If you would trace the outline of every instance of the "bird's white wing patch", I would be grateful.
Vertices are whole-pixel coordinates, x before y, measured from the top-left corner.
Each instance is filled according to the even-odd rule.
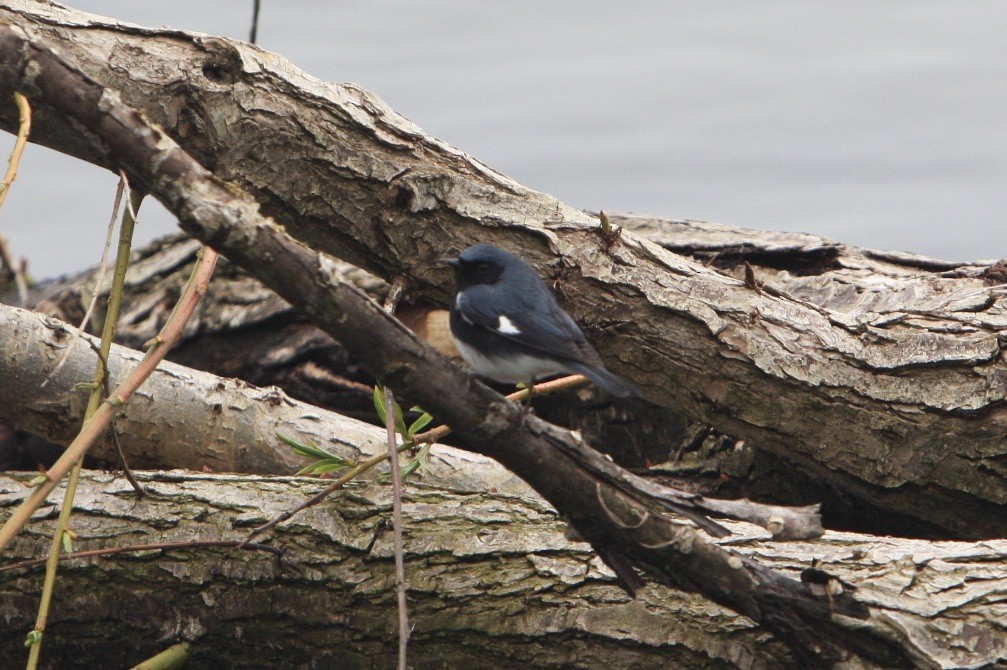
[[[498,332],[507,335],[520,335],[521,332],[506,315],[499,315],[497,328]]]

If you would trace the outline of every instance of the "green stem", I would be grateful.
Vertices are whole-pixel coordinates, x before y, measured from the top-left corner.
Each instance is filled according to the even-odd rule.
[[[138,210],[145,194],[138,191],[130,191],[130,206],[124,210],[121,226],[114,273],[101,337],[100,354],[95,379],[95,387],[91,392],[84,419],[85,426],[101,404],[106,388],[106,363],[115,335],[117,321],[121,306],[125,275],[128,268],[132,237],[135,226],[134,213]],[[26,670],[36,670],[39,661],[42,639],[46,626],[64,535],[67,531],[83,459],[83,456],[75,462],[68,478],[67,487],[50,548],[33,639],[29,654]]]
[[[172,314],[162,327],[160,333],[155,339],[159,344],[150,348],[140,361],[112,393],[112,398],[104,401],[89,421],[85,422],[80,431],[46,473],[35,478],[31,491],[10,514],[0,528],[0,551],[9,545],[72,467],[101,435],[122,407],[141,386],[163,360],[173,345],[180,339],[188,319],[197,305],[201,296],[205,293],[218,257],[217,253],[209,247],[203,246],[197,255],[197,261]]]
[[[131,670],[173,670],[180,667],[187,662],[189,655],[189,649],[190,645],[187,641],[172,646],[156,655],[134,666]]]
[[[404,555],[402,525],[402,477],[396,445],[396,419],[394,395],[390,388],[384,387],[386,426],[389,464],[393,488],[393,526],[395,569],[398,610],[398,670],[407,670],[407,649],[410,631],[409,624],[404,566]]]

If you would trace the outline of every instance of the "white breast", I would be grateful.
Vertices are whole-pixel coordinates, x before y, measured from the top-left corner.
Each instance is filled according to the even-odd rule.
[[[508,358],[490,357],[486,356],[456,339],[455,343],[463,359],[478,375],[505,383],[515,383],[527,382],[565,372],[573,372],[557,362],[531,355],[523,354]]]

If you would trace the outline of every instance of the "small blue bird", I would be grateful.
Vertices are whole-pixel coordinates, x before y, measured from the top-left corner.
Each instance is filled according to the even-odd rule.
[[[450,310],[450,330],[463,359],[478,375],[506,383],[528,382],[562,373],[583,375],[612,395],[622,397],[637,394],[637,390],[630,384],[606,369],[598,354],[586,340],[580,328],[559,305],[534,268],[522,259],[493,245],[482,243],[468,248],[457,257],[442,261],[454,268],[456,276],[456,294]]]

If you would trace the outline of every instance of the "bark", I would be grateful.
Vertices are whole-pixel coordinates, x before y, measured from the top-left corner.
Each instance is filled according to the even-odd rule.
[[[115,463],[113,433],[129,462],[144,468],[181,468],[247,473],[288,474],[307,463],[279,440],[280,435],[318,446],[351,463],[386,451],[385,430],[287,398],[276,388],[258,388],[165,362],[146,382],[144,392],[122,410],[116,429],[89,453]],[[0,388],[19,388],[22,392],[0,397],[0,421],[66,445],[75,436],[83,419],[84,402],[80,387],[96,367],[98,343],[86,335],[75,343],[72,328],[59,320],[0,305]],[[265,302],[274,308],[263,311],[270,322],[293,311],[286,303],[247,276],[230,267],[230,276],[219,280],[213,295],[203,306],[200,322],[189,325],[201,341],[209,330],[221,333],[237,323],[241,329],[264,317],[256,305]],[[421,475],[425,482],[469,490],[484,490],[531,495],[530,488],[496,462],[442,445],[436,445]],[[705,500],[686,493],[688,503],[714,516],[748,521],[769,529],[781,540],[815,538],[823,533],[817,507],[795,508],[760,505],[746,501]],[[118,386],[142,356],[139,352],[113,345],[109,355],[109,387]],[[170,259],[186,258],[175,245],[155,244],[158,251],[141,259],[126,283],[136,285],[136,275],[147,277],[151,265],[162,268],[165,248]],[[38,289],[47,294],[59,293],[58,304],[43,300],[41,304],[82,312],[82,306],[72,298],[80,283],[71,281],[63,287]],[[683,496],[637,477],[629,485],[645,490],[674,506],[682,501]],[[255,297],[224,325],[219,312],[234,314],[234,306],[222,305],[221,295],[232,296],[237,292]],[[161,319],[149,314],[138,333],[128,318],[123,321],[128,341]],[[165,301],[163,284],[173,285],[172,276],[153,272],[158,287],[152,291],[154,300]],[[136,302],[149,303],[152,296],[131,294],[123,303],[129,313]],[[281,334],[278,342],[263,337],[263,344],[271,349],[288,347],[290,341]],[[183,239],[180,246],[196,251],[193,245]],[[25,469],[33,469],[39,461],[29,461]],[[140,339],[145,341],[157,334],[153,331]],[[295,349],[286,358],[304,354]],[[372,405],[370,388],[365,394]]]
[[[278,434],[319,446],[345,459],[357,461],[388,450],[383,429],[288,398],[276,388],[259,388],[167,362],[161,364],[115,421],[115,431],[132,467],[144,468],[171,462],[176,467],[214,471],[278,474],[291,474],[310,462],[279,441]],[[93,380],[97,359],[92,346],[80,341],[58,373],[52,375],[73,337],[66,325],[48,316],[0,305],[0,388],[21,390],[6,394],[0,404],[0,420],[66,445],[80,430],[88,395],[77,385]],[[434,445],[427,470],[421,476],[425,482],[466,490],[492,490],[529,495],[530,491],[522,481],[490,459],[442,445]],[[143,354],[114,344],[108,360],[110,386],[115,387],[130,373]],[[116,460],[110,436],[90,453],[110,461]]]
[[[113,434],[129,463],[144,468],[183,468],[248,473],[287,474],[308,463],[280,441],[279,435],[317,446],[351,463],[387,451],[385,430],[287,398],[276,388],[258,388],[166,362],[156,368],[145,384],[143,394],[129,402],[120,415],[117,427],[89,453],[115,463]],[[0,305],[0,388],[22,388],[22,392],[0,398],[0,420],[66,445],[76,436],[84,416],[84,397],[79,387],[97,367],[98,342],[86,335],[75,343],[72,328],[60,321],[20,309]],[[705,500],[691,494],[682,495],[627,473],[620,475],[627,485],[646,491],[674,507],[684,501],[714,516],[748,521],[773,530],[778,540],[807,539],[821,536],[822,528],[816,507],[794,508],[761,505],[747,501]],[[531,495],[530,488],[496,462],[442,445],[433,445],[434,452],[420,476],[429,483],[459,488]],[[108,387],[118,387],[141,358],[141,353],[114,344],[108,356]],[[215,305],[210,302],[203,314],[204,323]],[[717,526],[706,525],[716,534]],[[271,303],[279,299],[271,293]]]
[[[267,542],[282,555],[217,547],[144,552],[63,562],[44,653],[50,667],[126,667],[177,641],[193,642],[191,667],[387,667],[395,654],[395,599],[391,539],[383,521],[389,509],[389,485],[356,485],[275,530]],[[415,626],[410,645],[410,664],[416,668],[602,668],[806,668],[751,621],[694,595],[654,585],[631,601],[614,584],[587,546],[564,538],[564,523],[534,498],[453,492],[409,481],[404,506],[411,619]],[[729,542],[741,556],[755,557],[795,576],[817,557],[823,570],[858,587],[857,595],[884,616],[893,633],[916,636],[932,661],[946,668],[991,668],[1007,661],[1001,595],[1007,584],[1007,542],[912,542],[831,532],[815,543],[776,543],[738,523]],[[249,528],[317,493],[324,484],[313,480],[166,472],[139,475],[157,497],[136,501],[127,482],[106,474],[88,473],[76,498],[75,551],[143,543],[243,539]],[[26,654],[20,642],[33,621],[42,568],[0,572],[0,614],[4,619],[0,665],[16,668]],[[44,555],[56,513],[51,511],[15,544],[6,563]],[[20,498],[21,483],[0,477],[0,505]],[[854,662],[843,667],[878,667]],[[103,597],[93,597],[98,583]]]
[[[616,240],[584,229],[585,216],[525,190],[419,133],[363,92],[329,89],[333,124],[347,120],[346,134],[325,134],[346,143],[336,159],[347,169],[369,166],[365,181],[340,183],[348,202],[385,207],[383,221],[350,206],[332,216],[339,224],[312,241],[379,270],[408,272],[418,294],[439,295],[429,261],[443,239],[459,241],[487,235],[475,229],[477,218],[512,230],[499,238],[521,237],[529,257],[545,258],[545,242],[579,266],[563,285],[576,305],[597,309],[608,302],[626,310],[610,310],[611,320],[622,321],[620,355],[655,402],[696,404],[703,413],[751,428],[764,447],[773,448],[840,483],[849,478],[863,489],[892,483],[856,469],[869,459],[851,457],[849,448],[817,455],[800,438],[822,397],[842,409],[851,398],[859,401],[855,414],[862,419],[873,411],[897,421],[910,413],[904,405],[927,405],[927,398],[908,401],[920,380],[912,345],[922,330],[910,319],[908,331],[892,330],[903,346],[877,356],[855,329],[809,304],[760,288],[756,281],[740,282],[668,254],[627,234]],[[185,229],[221,248],[240,264],[258,269],[269,284],[335,334],[374,372],[452,420],[469,443],[507,463],[563,509],[598,547],[627,546],[631,558],[657,569],[666,580],[699,590],[751,616],[821,662],[845,645],[887,663],[925,662],[925,642],[892,630],[880,612],[859,623],[837,614],[864,615],[846,597],[808,599],[809,589],[705,543],[695,535],[672,530],[641,501],[614,484],[611,468],[595,461],[571,438],[531,418],[523,419],[428,352],[330,274],[331,264],[292,244],[278,229],[258,220],[249,201],[192,165],[172,144],[102,90],[80,81],[45,50],[21,51],[11,30],[6,61],[24,66],[7,77],[53,106],[53,118],[73,118],[86,139],[95,160],[125,166],[133,178],[179,212]],[[945,492],[947,472],[936,468],[926,475],[938,494],[958,502],[979,498],[975,506],[988,513],[998,504],[990,483],[979,493],[962,486]],[[977,368],[975,358],[950,356],[940,348],[960,338],[924,328],[930,354],[944,355],[953,376]],[[883,384],[873,396],[864,363],[883,362],[887,354],[910,384]],[[250,51],[229,62],[204,63],[199,76],[234,84],[245,76],[233,67],[257,61]],[[851,425],[848,409],[842,421],[823,407],[818,433],[846,428],[850,437],[879,431],[877,424]],[[700,377],[698,395],[667,384],[691,369]],[[548,204],[560,218],[520,229],[519,219],[546,220]],[[702,379],[724,355],[723,380]],[[982,334],[964,338],[964,349],[985,344]],[[278,258],[291,272],[285,277],[268,266]],[[679,337],[675,351],[658,348],[670,335]],[[1003,520],[979,516],[978,523],[996,529]],[[804,356],[795,363],[779,355],[790,348]],[[751,389],[770,393],[756,408]],[[437,388],[461,390],[444,399],[434,395]],[[247,81],[269,69],[261,59]],[[310,241],[310,215],[298,233]],[[961,405],[930,403],[945,414]],[[795,440],[795,445],[769,441],[773,434]],[[597,487],[593,497],[584,495],[589,481]],[[415,217],[425,226],[405,231]],[[951,511],[943,522],[965,520]],[[240,182],[225,166],[217,171]],[[362,125],[364,137],[347,134]],[[892,434],[892,425],[881,425],[880,433]],[[897,507],[905,496],[884,501]],[[342,316],[351,313],[359,322],[349,323]],[[951,381],[951,394],[964,391]],[[784,431],[793,420],[803,425]]]
[[[190,318],[179,344],[170,352],[168,360],[226,377],[236,377],[256,386],[278,386],[297,399],[358,418],[373,419],[372,380],[334,340],[253,277],[222,259],[196,313]],[[123,307],[116,335],[116,342],[132,349],[142,349],[145,343],[154,338],[170,314],[201,244],[177,234],[157,241],[135,252],[125,282]],[[44,282],[32,288],[29,307],[71,323],[79,323],[95,292],[99,295],[97,316],[88,326],[91,333],[97,335],[110,281],[107,277],[102,286],[95,286],[95,271],[87,271],[71,277]],[[383,299],[387,284],[344,262],[336,267],[343,277],[376,299]],[[194,467],[190,464],[150,462],[150,467]]]
[[[209,289],[189,322],[181,342],[169,353],[168,360],[225,377],[236,377],[257,386],[277,386],[293,398],[366,421],[375,421],[371,389],[373,380],[340,345],[272,291],[243,271],[221,258]],[[587,386],[576,392],[537,398],[534,410],[546,420],[580,430],[587,442],[600,446],[619,463],[632,468],[665,461],[685,443],[691,443],[702,427],[673,411],[640,401],[605,402]],[[197,242],[179,235],[162,239],[136,252],[126,281],[123,311],[116,337],[118,343],[137,350],[155,336],[169,314],[199,246]],[[99,307],[103,306],[108,286],[95,288],[93,270],[73,276],[44,282],[32,288],[30,306],[69,323],[79,322],[94,291],[99,291]],[[447,355],[458,356],[447,329],[447,312],[429,305],[401,305],[396,315],[427,342]],[[383,300],[388,284],[344,262],[338,265],[343,277],[376,299]],[[140,443],[137,447],[148,454],[144,461],[146,468],[198,468],[195,459],[173,460],[170,451],[149,451]],[[801,500],[801,505],[819,500],[815,496]],[[718,483],[717,477],[706,477],[704,483]],[[30,461],[22,467],[33,468],[37,461]],[[98,334],[92,322],[90,332]]]
[[[671,503],[635,485],[625,472],[582,443],[582,437],[541,421],[479,383],[417,339],[410,331],[336,273],[331,260],[297,242],[271,220],[258,215],[258,207],[245,192],[208,172],[137,111],[121,102],[120,97],[80,72],[59,54],[15,27],[0,27],[0,78],[25,91],[55,115],[73,120],[107,158],[176,213],[184,230],[218,248],[232,260],[257,276],[335,337],[373,374],[406,398],[413,398],[452,425],[467,449],[493,457],[520,476],[563,513],[615,571],[623,588],[633,594],[641,582],[633,567],[642,567],[662,582],[697,591],[754,619],[784,640],[806,665],[831,665],[853,653],[886,665],[930,664],[920,643],[902,634],[893,635],[885,619],[846,593],[818,595],[811,587],[723,549],[665,517],[668,507],[710,528],[685,496]]]
[[[794,505],[821,503],[827,527],[879,534],[942,535],[928,525],[862,503],[797,472],[780,459],[715,431],[674,411],[641,402],[599,403],[596,395],[583,388],[579,392],[535,399],[536,414],[553,422],[579,429],[587,442],[601,448],[621,464],[634,468],[652,464],[648,472],[674,475],[673,484],[711,496],[763,499]],[[260,282],[221,259],[211,287],[170,359],[223,377],[237,377],[256,385],[277,385],[294,398],[317,406],[374,421],[369,378],[343,348]],[[920,264],[938,265],[940,261],[844,246],[823,238],[796,233],[767,233],[706,223],[610,214],[611,220],[662,245],[742,277],[747,263],[767,290],[803,290],[799,283],[820,281],[816,275],[790,274],[815,262],[828,263],[831,277],[854,273],[895,278],[912,272]],[[124,310],[116,341],[136,349],[154,336],[170,312],[199,244],[183,236],[172,236],[137,251],[127,277]],[[175,435],[182,449],[158,448],[171,443],[156,427],[147,430],[160,440],[149,446],[137,431],[123,436],[124,448],[147,468],[199,468],[207,464],[215,470],[290,473],[283,462],[273,470],[249,460],[261,448],[267,463],[273,461],[274,446],[260,441],[232,443],[209,437],[195,421],[196,434]],[[38,309],[69,321],[79,320],[94,290],[93,271],[33,286],[31,304]],[[13,404],[2,416],[64,442],[74,427],[59,420],[60,404],[48,401],[42,404],[53,416],[42,422],[32,413],[22,415],[22,395],[8,397]],[[436,329],[447,313],[421,304],[402,309],[412,327],[441,350],[451,352],[450,337]],[[348,264],[339,264],[344,277],[377,299],[383,298],[388,285]],[[48,459],[31,454],[20,467],[31,469]],[[242,450],[236,457],[221,455],[229,447]]]
[[[882,513],[800,474],[772,455],[719,433],[672,410],[639,401],[598,402],[598,396],[585,387],[577,392],[536,398],[536,413],[547,420],[579,430],[586,440],[628,467],[648,467],[648,474],[674,475],[670,483],[708,496],[763,499],[791,505],[820,504],[827,527],[879,534],[933,534],[932,529],[890,512]],[[343,348],[260,282],[222,259],[210,288],[169,359],[224,377],[237,377],[255,385],[275,385],[295,399],[373,422],[370,379]],[[760,280],[771,281],[783,263],[798,267],[815,253],[812,243],[838,250],[839,245],[800,234],[769,234],[704,224],[611,214],[610,218],[656,241],[733,271],[739,267],[739,249]],[[126,454],[147,468],[211,468],[225,471],[289,473],[286,462],[276,462],[274,444],[258,440],[232,442],[212,436],[215,423],[163,417],[169,426],[195,428],[194,435],[169,429],[172,441],[156,426],[120,435]],[[135,348],[154,337],[167,317],[198,249],[197,242],[175,235],[136,251],[127,279],[117,342]],[[45,282],[32,288],[32,306],[67,321],[79,321],[93,292],[99,291],[99,308],[108,286],[95,288],[92,271],[77,276]],[[22,428],[27,427],[65,443],[77,423],[66,424],[62,405],[51,395],[26,410],[24,395],[8,396],[9,407],[0,413]],[[450,353],[453,347],[443,327],[447,312],[421,305],[406,305],[398,315],[438,349]],[[376,299],[383,297],[388,285],[349,264],[338,266],[344,277]],[[35,448],[20,456],[21,469],[34,469],[38,463],[51,463],[54,457]],[[833,256],[862,263],[864,252],[846,248]],[[4,450],[22,445],[22,440],[3,441]],[[98,454],[107,458],[112,454],[107,445]],[[270,435],[273,431],[263,426],[258,434]],[[225,454],[227,448],[240,450],[236,455]],[[17,462],[0,457],[0,463]]]
[[[800,270],[821,277],[814,292],[825,307],[803,293],[760,289],[716,270],[664,251],[628,233],[613,241],[601,235],[592,217],[525,188],[423,132],[360,87],[321,83],[278,57],[241,43],[172,31],[142,29],[36,2],[15,2],[0,11],[0,17],[31,28],[90,74],[148,114],[216,174],[250,191],[294,236],[385,277],[406,276],[413,295],[443,303],[448,278],[433,259],[481,239],[517,250],[551,274],[569,307],[613,369],[633,380],[658,405],[676,408],[772,453],[848,495],[921,522],[949,537],[1000,537],[1007,531],[1003,400],[1007,379],[1000,357],[1005,316],[996,268],[951,270],[944,264],[926,262],[885,282],[854,272],[841,280],[821,273],[829,268],[813,263]],[[58,115],[42,113],[32,139],[99,164],[109,165],[111,157]],[[13,105],[0,111],[0,126],[13,126]]]

